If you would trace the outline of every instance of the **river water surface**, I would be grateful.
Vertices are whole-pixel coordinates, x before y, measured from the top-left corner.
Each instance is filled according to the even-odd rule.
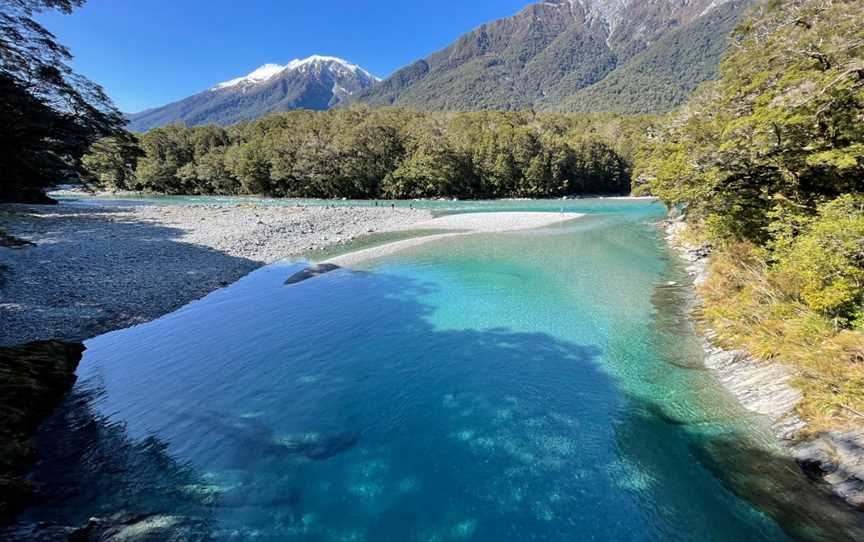
[[[233,284],[156,321],[89,340],[73,393],[38,435],[44,459],[32,477],[42,488],[41,503],[27,513],[27,519],[78,523],[122,509],[173,516],[178,530],[206,539],[424,541],[469,540],[715,540],[854,539],[857,519],[808,486],[800,472],[765,435],[765,422],[743,411],[702,367],[701,350],[684,314],[689,281],[652,226],[665,212],[656,202],[586,201],[438,204],[446,210],[545,210],[588,214],[551,227],[520,232],[449,237],[286,287],[285,279],[306,265],[300,261],[268,265]]]

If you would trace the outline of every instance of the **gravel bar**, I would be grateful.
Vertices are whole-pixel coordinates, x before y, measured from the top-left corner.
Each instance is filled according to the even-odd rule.
[[[401,229],[432,218],[426,210],[332,206],[196,205],[103,207],[75,204],[49,206],[0,205],[0,225],[9,235],[32,242],[34,246],[0,247],[0,345],[8,346],[31,341],[53,339],[82,340],[99,334],[155,319],[238,279],[262,265],[312,249],[343,243],[367,233]]]

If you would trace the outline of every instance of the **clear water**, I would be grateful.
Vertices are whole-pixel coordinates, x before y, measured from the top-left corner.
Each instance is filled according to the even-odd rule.
[[[285,262],[262,268],[234,284],[157,321],[90,339],[72,395],[38,435],[44,459],[32,477],[43,487],[42,502],[28,512],[28,519],[75,522],[121,509],[172,514],[183,528],[205,539],[328,540],[520,540],[851,540],[861,536],[859,517],[811,488],[792,462],[765,437],[764,422],[745,413],[701,366],[700,348],[685,319],[686,277],[650,223],[663,215],[663,207],[649,202],[566,201],[567,210],[593,213],[555,227],[518,233],[472,235],[439,240],[367,263],[361,270],[340,270],[288,287],[282,282],[305,264]],[[560,210],[558,201],[449,204],[456,208]]]

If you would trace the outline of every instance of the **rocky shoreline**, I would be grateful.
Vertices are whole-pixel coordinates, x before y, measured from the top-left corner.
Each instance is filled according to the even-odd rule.
[[[0,347],[40,340],[55,339],[80,341],[103,333],[155,319],[238,279],[261,266],[286,257],[350,241],[365,234],[407,228],[432,217],[426,210],[380,207],[236,205],[108,206],[63,203],[56,205],[0,205],[0,226],[11,236],[27,243],[17,247],[0,245]]]
[[[864,510],[864,429],[823,433],[814,437],[801,438],[801,431],[808,425],[796,413],[796,407],[802,398],[802,393],[791,385],[793,370],[780,362],[758,360],[741,350],[726,350],[712,343],[717,334],[709,328],[702,328],[705,357],[704,364],[745,408],[770,420],[772,432],[787,448],[791,456],[813,482],[827,484],[835,494],[856,509]],[[698,307],[702,301],[695,289],[708,278],[709,248],[688,243],[681,238],[688,226],[679,218],[671,218],[661,224],[667,242],[687,263],[686,271],[693,278],[694,290],[691,309]]]

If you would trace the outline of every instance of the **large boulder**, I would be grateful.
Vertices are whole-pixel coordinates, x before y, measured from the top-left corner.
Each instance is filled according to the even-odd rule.
[[[289,285],[295,284],[341,268],[338,265],[329,263],[321,263],[302,270],[294,274],[287,279],[284,284]]]

